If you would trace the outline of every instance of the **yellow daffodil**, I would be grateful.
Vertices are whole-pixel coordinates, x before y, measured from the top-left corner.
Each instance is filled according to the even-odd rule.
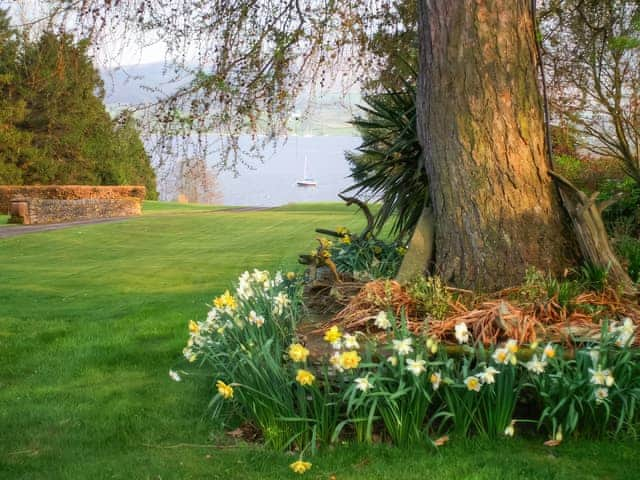
[[[309,354],[309,350],[299,343],[295,343],[290,346],[288,352],[290,359],[294,362],[305,362]]]
[[[189,322],[189,332],[194,335],[198,335],[200,332],[200,328],[198,324],[195,321],[191,320]]]
[[[337,326],[333,325],[330,329],[325,332],[324,339],[327,342],[332,344],[338,341],[342,336],[342,334]]]
[[[361,359],[357,351],[348,351],[340,354],[340,364],[342,368],[346,370],[353,369],[357,368],[359,366]]]
[[[304,386],[308,386],[312,385],[315,380],[315,376],[310,372],[306,370],[302,369],[298,369],[296,377],[296,381],[301,385]]]
[[[296,273],[291,271],[287,273],[286,276],[289,281],[293,281],[296,277]]]
[[[228,399],[233,398],[234,391],[232,387],[231,386],[226,384],[223,381],[219,380],[216,383],[216,387],[218,391],[218,392],[224,399]]]
[[[307,471],[312,467],[312,463],[300,460],[298,460],[290,464],[290,467],[292,471],[299,474],[303,474]]]
[[[224,294],[218,297],[214,301],[214,306],[218,309],[222,309],[227,308],[231,310],[236,310],[237,304],[235,299],[230,293],[227,289]]]
[[[347,245],[351,244],[351,237],[350,235],[346,235],[342,237],[341,236],[340,242]]]
[[[343,236],[347,235],[350,233],[348,229],[346,227],[340,226],[341,227],[337,227],[336,230],[335,230],[338,235]]]

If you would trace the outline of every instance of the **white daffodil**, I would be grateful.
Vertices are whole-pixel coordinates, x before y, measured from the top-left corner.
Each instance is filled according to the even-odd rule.
[[[422,373],[426,371],[425,365],[426,365],[425,360],[419,359],[414,360],[412,359],[406,359],[407,368],[413,375],[418,376]]]
[[[178,372],[177,372],[173,370],[169,370],[169,375],[172,380],[176,382],[180,382],[182,379]]]
[[[286,293],[280,292],[274,299],[274,315],[282,315],[284,311],[285,307],[290,306],[291,302]]]
[[[440,372],[433,372],[430,377],[430,381],[434,390],[438,390],[439,387],[442,381],[442,377]]]
[[[541,360],[539,360],[537,354],[534,354],[531,360],[525,364],[527,370],[536,374],[540,374],[544,373],[544,371],[547,365],[544,355]]]
[[[478,392],[480,391],[482,385],[479,379],[475,376],[470,376],[465,379],[464,382],[468,390]]]
[[[608,388],[604,387],[600,387],[595,390],[594,394],[595,394],[596,403],[602,403],[607,399],[608,395]]]
[[[249,323],[257,326],[258,328],[264,325],[265,320],[263,316],[257,314],[255,311],[251,310],[248,317],[248,321]]]
[[[609,369],[607,369],[603,371],[604,378],[605,380],[605,385],[608,387],[612,387],[615,382],[615,380]]]
[[[356,389],[361,391],[366,392],[372,388],[373,388],[373,384],[369,381],[368,377],[360,377],[353,380],[356,385]]]
[[[459,323],[455,325],[455,337],[457,340],[459,344],[463,344],[468,343],[470,335],[466,324],[464,323]]]
[[[510,353],[506,348],[497,348],[492,355],[493,360],[497,363],[500,364],[508,364],[512,355]]]
[[[412,342],[412,338],[407,338],[400,340],[395,339],[391,342],[393,343],[393,348],[398,354],[403,355],[407,355],[413,352]]]
[[[551,343],[547,343],[543,350],[543,360],[549,358],[547,359],[551,359],[554,358],[556,354],[555,349],[552,345]]]
[[[398,358],[395,356],[389,356],[387,359],[387,360],[392,367],[396,367],[398,364]]]
[[[486,367],[484,371],[476,375],[480,380],[483,384],[494,384],[495,382],[495,375],[500,373],[499,371],[492,367]]]
[[[595,385],[604,385],[606,381],[606,378],[604,372],[598,368],[594,369],[590,368],[589,372],[591,375],[591,382]]]
[[[506,342],[505,347],[508,351],[510,354],[514,355],[518,352],[519,348],[517,341],[514,339],[510,339]]]
[[[512,437],[514,436],[515,432],[515,420],[512,420],[508,426],[506,428],[504,432],[505,436]]]
[[[343,372],[345,370],[342,366],[341,356],[340,352],[334,352],[331,356],[329,360],[329,363],[333,366],[335,370],[339,372]]]
[[[391,328],[391,323],[385,311],[380,311],[377,315],[374,324],[376,327],[385,330]]]
[[[343,345],[346,349],[351,350],[355,350],[360,348],[359,344],[357,340],[356,335],[345,333],[343,337]]]

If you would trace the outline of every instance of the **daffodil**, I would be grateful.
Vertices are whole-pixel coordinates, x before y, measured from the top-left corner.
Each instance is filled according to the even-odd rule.
[[[519,348],[517,341],[514,339],[510,339],[505,343],[505,348],[513,355],[514,355],[518,352]]]
[[[257,326],[258,327],[262,327],[260,326],[264,325],[265,320],[263,316],[257,314],[255,311],[251,310],[248,317],[248,321],[249,323]]]
[[[353,380],[356,385],[356,389],[361,391],[366,392],[372,388],[373,388],[373,384],[369,381],[368,377],[360,377]]]
[[[512,420],[508,426],[506,428],[504,432],[505,436],[512,437],[514,436],[515,432],[515,420]]]
[[[438,390],[439,387],[442,381],[442,377],[440,372],[433,372],[430,377],[430,381],[434,390]]]
[[[286,293],[280,292],[274,299],[274,304],[273,311],[275,315],[283,315],[285,308],[291,304],[291,302]]]
[[[341,227],[337,227],[335,231],[340,236],[348,235],[350,233],[349,230],[345,227],[343,226],[339,226]]]
[[[338,352],[334,352],[331,356],[329,360],[329,362],[338,372],[342,372],[345,370],[344,369],[341,364],[341,354]]]
[[[344,334],[343,339],[343,344],[344,348],[354,350],[354,349],[358,349],[360,347],[356,337],[356,335],[348,334]]]
[[[310,353],[309,350],[299,343],[295,343],[290,346],[288,352],[289,358],[294,362],[305,362]]]
[[[459,344],[463,344],[468,343],[470,336],[466,323],[457,323],[454,328],[455,330],[455,337]]]
[[[543,359],[547,358],[552,359],[556,356],[556,352],[554,347],[553,347],[551,343],[547,343],[543,350]]]
[[[303,474],[307,471],[312,467],[312,463],[300,460],[298,460],[290,464],[290,467],[292,471],[298,474]]]
[[[407,248],[400,246],[396,248],[396,252],[401,256],[404,256],[406,254],[407,250]]]
[[[437,353],[438,349],[438,344],[437,339],[433,337],[429,337],[426,342],[426,347],[428,351],[432,354],[433,354]]]
[[[499,371],[492,367],[486,367],[484,371],[478,374],[477,375],[478,378],[482,383],[487,384],[491,384],[495,383],[495,375],[500,373]]]
[[[334,325],[334,326],[330,327],[325,333],[324,338],[325,341],[332,344],[337,341],[341,339],[342,335],[338,327]]]
[[[344,235],[344,236],[340,238],[340,242],[347,245],[351,244],[351,236],[349,235]]]
[[[479,392],[482,384],[478,378],[474,376],[470,376],[470,377],[465,378],[464,383],[469,391],[472,391]]]
[[[288,272],[287,272],[286,276],[289,281],[291,281],[295,280],[296,276],[296,273],[292,271]]]
[[[357,351],[349,351],[343,352],[340,356],[340,364],[342,368],[346,370],[353,369],[357,368],[359,366],[361,359]]]
[[[223,381],[219,380],[216,383],[216,387],[218,391],[218,392],[224,399],[228,399],[232,398],[234,394],[234,390],[231,386],[226,384]]]
[[[385,330],[391,328],[391,323],[385,311],[380,311],[377,315],[374,324],[376,327]]]
[[[413,375],[418,376],[422,373],[426,371],[425,365],[426,365],[425,360],[419,359],[414,360],[412,359],[406,359],[407,368]]]
[[[302,369],[298,369],[296,377],[296,381],[301,385],[304,386],[308,386],[312,385],[315,380],[315,376],[310,372],[306,370]]]
[[[396,367],[398,364],[398,358],[395,356],[389,356],[387,359],[387,360],[392,367]]]
[[[589,373],[592,375],[590,380],[592,384],[599,385],[605,385],[610,388],[615,382],[614,378],[611,373],[609,369],[602,370],[599,368],[595,369],[589,369]]]
[[[509,351],[505,348],[497,348],[494,352],[492,356],[495,362],[501,364],[505,364],[509,363],[511,355]]]
[[[180,382],[182,380],[181,377],[178,372],[177,372],[173,370],[169,370],[169,375],[172,380],[176,382]]]
[[[403,355],[407,355],[413,352],[412,342],[412,338],[407,338],[403,339],[394,339],[392,342],[393,348],[398,354]]]
[[[525,365],[528,371],[536,374],[540,374],[544,373],[547,363],[544,356],[539,361],[537,354],[534,354],[531,360],[526,363]]]
[[[193,335],[198,335],[200,332],[200,327],[195,321],[191,320],[189,322],[189,332]]]
[[[594,393],[595,395],[596,403],[602,403],[607,399],[608,395],[608,388],[604,387],[601,387],[596,389]]]

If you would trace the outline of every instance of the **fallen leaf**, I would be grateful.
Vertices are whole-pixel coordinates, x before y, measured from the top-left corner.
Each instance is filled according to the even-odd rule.
[[[448,435],[445,435],[437,439],[433,442],[436,447],[439,447],[443,445],[449,441],[449,439]]]
[[[545,446],[554,447],[560,445],[561,441],[559,440],[552,439],[545,442],[544,443]]]

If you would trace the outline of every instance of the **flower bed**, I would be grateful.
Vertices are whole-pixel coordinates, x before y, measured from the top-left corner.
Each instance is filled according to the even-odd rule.
[[[329,352],[313,358],[299,326],[303,311],[301,282],[294,273],[284,275],[255,270],[241,274],[233,294],[228,291],[216,299],[204,322],[190,322],[190,338],[184,353],[188,360],[201,363],[213,376],[217,392],[211,402],[215,418],[223,420],[231,413],[259,428],[266,446],[278,450],[296,449],[302,454],[343,439],[359,442],[388,441],[401,446],[422,442],[441,445],[450,433],[457,436],[480,435],[494,438],[502,435],[513,436],[523,424],[531,423],[546,436],[548,445],[555,445],[572,436],[635,435],[640,422],[640,354],[629,346],[635,341],[636,325],[629,317],[602,322],[599,335],[565,350],[561,344],[531,342],[524,344],[512,338],[487,347],[479,340],[471,322],[459,321],[453,324],[448,338],[456,342],[455,353],[438,339],[408,328],[405,316],[395,317],[391,311],[380,311],[361,329],[347,332],[335,324],[322,333]],[[301,459],[291,466],[299,474],[311,467]]]

